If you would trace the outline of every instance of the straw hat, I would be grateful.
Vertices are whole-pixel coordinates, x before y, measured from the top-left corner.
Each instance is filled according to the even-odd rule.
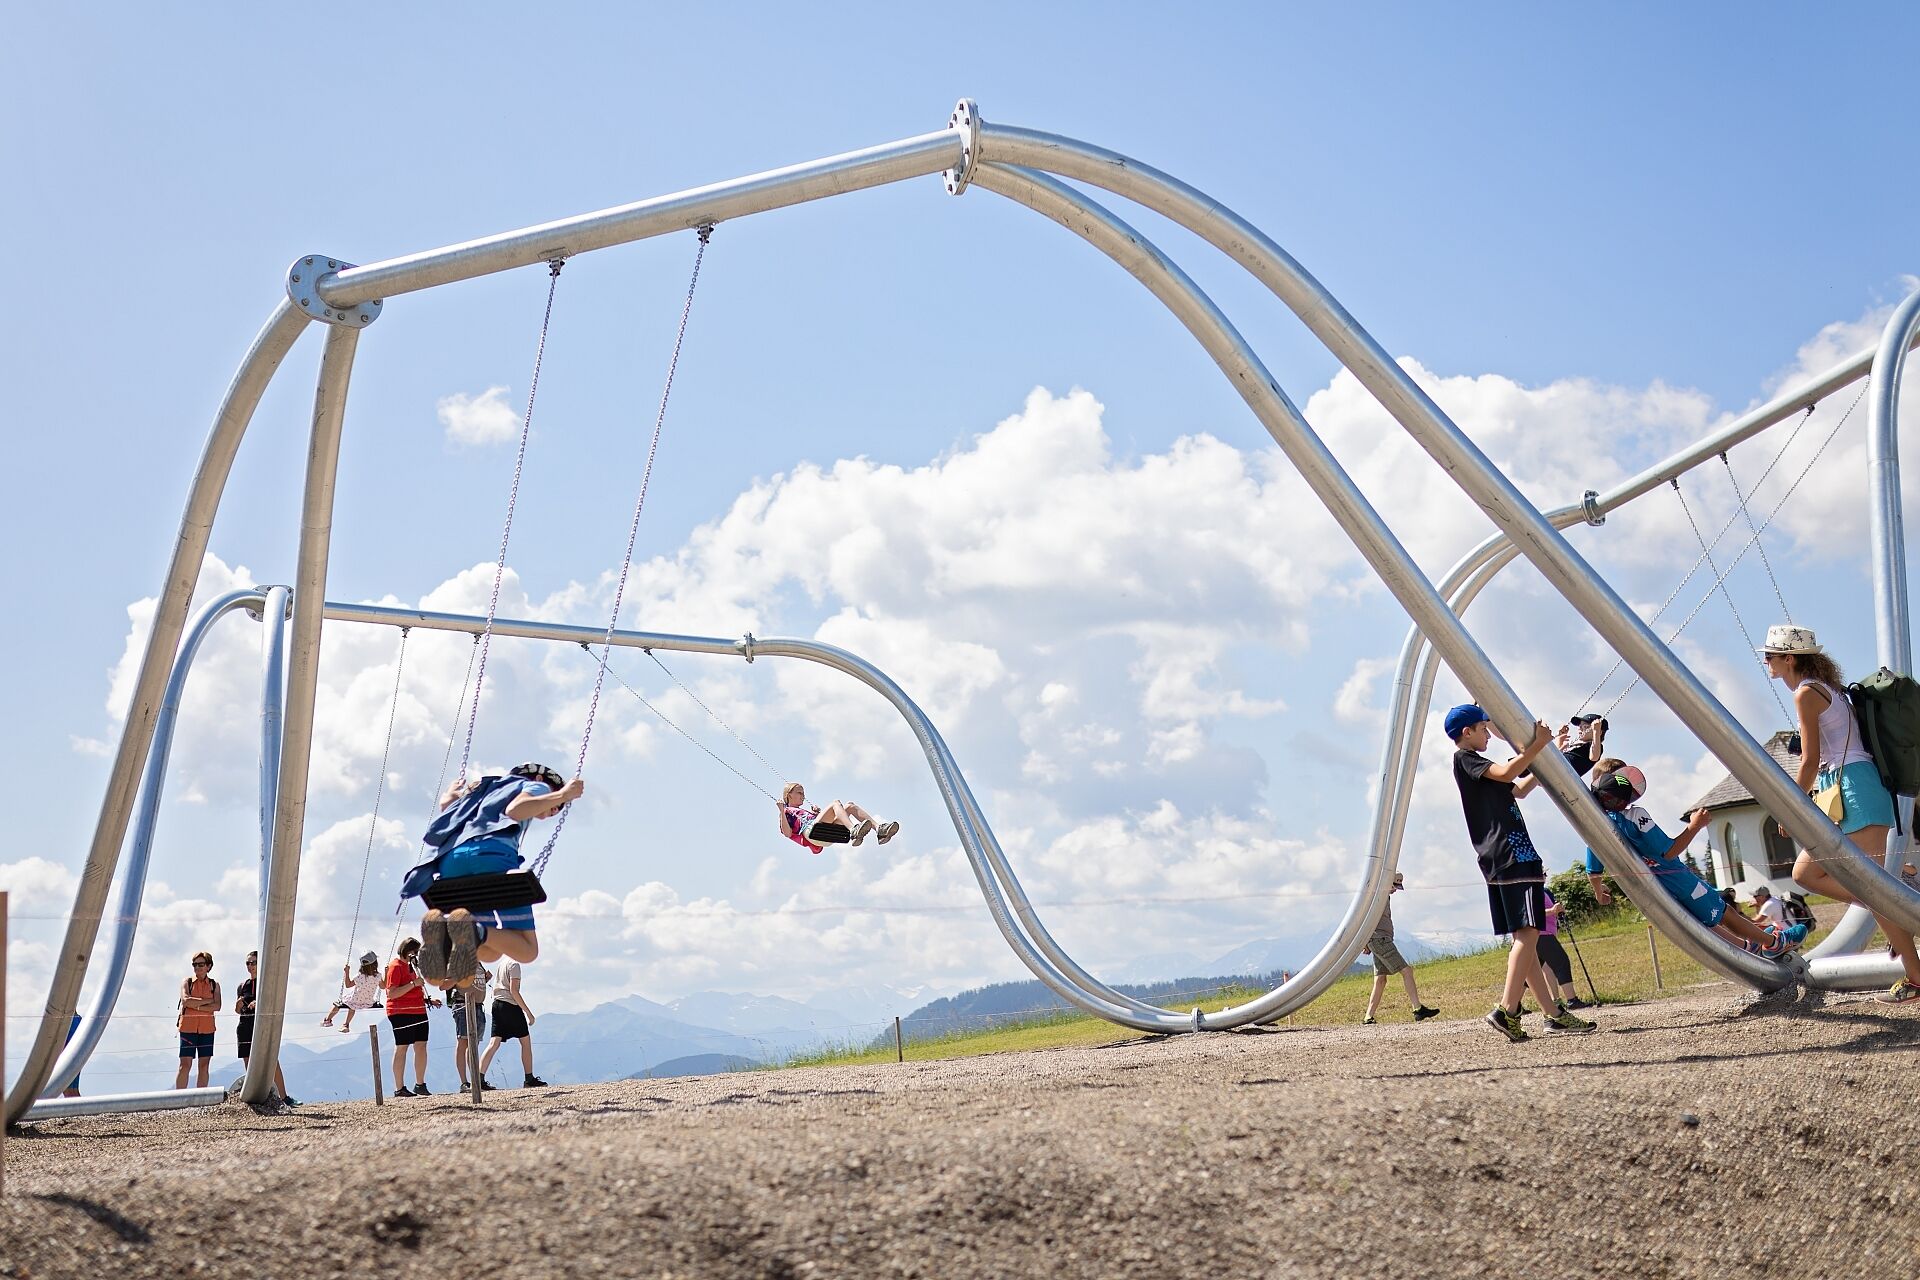
[[[1769,627],[1760,652],[1778,654],[1819,654],[1824,652],[1811,629],[1788,624],[1777,624]]]

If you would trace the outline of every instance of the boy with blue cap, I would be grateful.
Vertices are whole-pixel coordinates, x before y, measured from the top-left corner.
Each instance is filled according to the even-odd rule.
[[[1453,776],[1461,796],[1464,815],[1488,892],[1493,932],[1514,937],[1501,1001],[1485,1020],[1513,1043],[1530,1039],[1520,1022],[1519,1008],[1525,990],[1531,986],[1552,1030],[1590,1033],[1596,1025],[1573,1014],[1553,995],[1540,964],[1537,946],[1541,927],[1545,922],[1545,869],[1516,802],[1538,783],[1528,771],[1539,754],[1553,743],[1552,735],[1544,723],[1536,722],[1531,742],[1508,761],[1497,764],[1483,754],[1495,731],[1485,711],[1474,703],[1452,707],[1443,719],[1446,733],[1454,743]]]

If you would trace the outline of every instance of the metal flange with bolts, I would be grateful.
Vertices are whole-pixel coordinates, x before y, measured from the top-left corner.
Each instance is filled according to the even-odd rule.
[[[371,299],[336,308],[322,298],[316,286],[322,276],[336,273],[356,265],[322,255],[309,255],[295,260],[288,270],[286,285],[287,293],[294,306],[312,319],[347,328],[364,329],[380,316],[383,304],[380,299]]]

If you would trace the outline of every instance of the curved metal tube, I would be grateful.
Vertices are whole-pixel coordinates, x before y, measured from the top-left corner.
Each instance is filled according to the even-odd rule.
[[[322,616],[341,435],[359,329],[329,325],[315,391],[297,557],[277,786],[267,870],[266,902],[257,972],[254,1039],[240,1098],[249,1103],[263,1103],[270,1093],[283,1030],[298,876],[301,863],[307,786],[320,654]]]
[[[1876,586],[1875,615],[1877,649],[1881,663],[1896,672],[1910,673],[1912,662],[1898,446],[1898,404],[1906,359],[1913,343],[1920,338],[1920,293],[1917,289],[1893,311],[1874,353],[1868,395],[1868,454],[1871,495],[1871,533],[1872,571]]]
[[[1466,683],[1482,690],[1482,701],[1511,724],[1533,725],[1523,704],[1367,501],[1233,327],[1204,294],[1146,238],[1078,191],[1042,174],[994,163],[979,165],[972,183],[1014,198],[1082,236],[1134,275],[1189,329],[1227,375],[1291,461],[1382,580]],[[1568,819],[1651,919],[1667,927],[1678,944],[1708,967],[1766,991],[1793,980],[1797,966],[1772,963],[1740,951],[1702,929],[1657,888],[1641,860],[1630,852],[1558,753],[1546,753],[1536,771]],[[1390,879],[1382,860],[1369,856],[1360,894],[1342,924],[1341,935],[1370,928]],[[1279,1006],[1279,991],[1207,1018],[1202,1026],[1227,1027],[1262,1018]]]
[[[234,610],[259,605],[264,593],[255,588],[232,591],[206,604],[188,624],[168,679],[154,724],[153,738],[134,812],[132,836],[126,857],[107,960],[99,985],[74,1034],[61,1051],[40,1097],[56,1098],[81,1071],[104,1032],[122,989],[131,959],[178,712],[187,679],[202,643],[216,621]]]
[[[309,321],[283,297],[251,345],[227,391],[206,442],[190,489],[166,579],[161,591],[79,885],[38,1030],[6,1102],[4,1123],[15,1123],[38,1096],[70,1025],[127,828],[137,778],[148,756],[158,702],[176,651],[208,544],[213,520],[240,441],[269,381]]]
[[[287,625],[291,615],[291,588],[278,584],[267,589],[261,612],[263,625],[262,644],[261,743],[259,770],[260,865],[258,894],[260,918],[264,925],[268,904],[269,872],[274,815],[278,791],[285,702],[284,680]]]
[[[876,690],[896,708],[914,732],[929,763],[953,823],[997,927],[1022,962],[1050,989],[1089,1013],[1144,1031],[1168,1032],[1194,1029],[1190,1015],[1166,1012],[1117,993],[1110,999],[1078,986],[1028,941],[1006,904],[985,847],[972,799],[944,742],[924,712],[888,675],[852,653],[820,642],[791,638],[734,640],[615,629],[610,640],[617,647],[698,653],[754,659],[765,656],[793,658],[832,667]],[[476,634],[486,626],[483,617],[387,607],[327,602],[323,609],[328,620]],[[495,636],[567,641],[592,647],[608,637],[602,628],[497,618],[492,626]]]
[[[1195,189],[1126,156],[1055,135],[982,124],[981,160],[1013,165],[1033,164],[1101,186],[1159,211],[1231,255],[1281,299],[1380,402],[1458,487],[1476,502],[1557,590],[1702,742],[1848,891],[1905,927],[1920,930],[1920,894],[1858,852],[1833,823],[1826,819],[1716,699],[1414,381],[1303,267],[1256,227]],[[1483,693],[1479,699],[1505,733],[1523,739],[1531,724],[1519,703]],[[1564,806],[1592,807],[1570,774],[1550,761],[1541,779]],[[1449,654],[1449,665],[1467,675]]]

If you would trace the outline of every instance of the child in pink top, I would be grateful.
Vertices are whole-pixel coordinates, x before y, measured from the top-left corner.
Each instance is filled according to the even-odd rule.
[[[783,788],[777,805],[780,828],[783,835],[817,855],[822,851],[825,843],[812,838],[814,824],[833,824],[849,828],[849,844],[860,845],[869,833],[877,831],[879,843],[885,844],[897,833],[900,824],[896,821],[878,821],[864,809],[849,801],[835,801],[822,808],[807,806],[803,784],[789,782]]]

